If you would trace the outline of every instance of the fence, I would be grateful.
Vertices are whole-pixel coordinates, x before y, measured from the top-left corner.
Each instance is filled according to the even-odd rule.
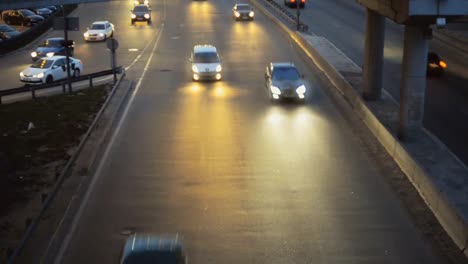
[[[68,83],[66,79],[64,80],[56,81],[54,82],[40,85],[36,85],[26,86],[15,88],[3,90],[0,91],[0,105],[2,102],[2,97],[25,93],[31,93],[31,96],[34,100],[36,97],[36,91],[47,89],[54,88],[58,86],[62,86],[62,92],[65,93],[67,89],[66,90]],[[120,73],[123,71],[123,67],[118,67],[115,69],[111,69],[89,74],[71,78],[70,81],[72,83],[88,80],[91,88],[93,85],[93,79],[99,77],[105,76],[113,74]],[[72,90],[67,91],[72,93]]]

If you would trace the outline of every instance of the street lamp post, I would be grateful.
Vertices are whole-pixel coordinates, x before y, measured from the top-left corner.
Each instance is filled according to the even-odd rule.
[[[300,1],[302,0],[296,0],[296,5],[297,9],[296,7],[297,12],[296,10],[297,17],[297,21],[296,23],[298,32],[300,29]]]

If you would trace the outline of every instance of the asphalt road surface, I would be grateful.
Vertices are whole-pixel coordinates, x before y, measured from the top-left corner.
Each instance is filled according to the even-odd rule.
[[[446,144],[464,163],[468,165],[468,136],[468,84],[468,55],[451,46],[441,42],[436,38],[430,41],[430,50],[436,52],[448,65],[446,73],[443,77],[428,78],[426,93],[424,126]],[[309,30],[317,35],[324,36],[358,65],[362,66],[364,58],[365,26],[365,8],[354,1],[344,0],[314,0],[307,2],[306,8],[301,10],[301,19],[309,26]],[[401,75],[401,64],[403,52],[404,27],[387,19],[386,28],[384,59],[384,88],[398,101]],[[296,9],[288,9],[295,15]],[[279,4],[283,4],[283,0],[276,0]]]
[[[400,263],[438,263],[412,223],[408,214],[383,178],[383,173],[359,143],[349,126],[322,90],[325,84],[308,68],[290,42],[272,22],[258,12],[254,22],[234,22],[230,13],[234,0],[208,1],[163,0],[153,3],[153,15],[158,18],[151,26],[129,27],[128,1],[93,4],[82,7],[83,19],[112,19],[118,26],[122,46],[149,46],[129,74],[137,83],[126,110],[99,168],[96,178],[69,234],[69,240],[64,241],[57,263],[117,263],[127,231],[165,233],[177,233],[183,237],[190,263]],[[273,104],[268,101],[263,86],[263,75],[266,64],[271,61],[293,61],[310,82],[311,98],[307,104]],[[214,44],[222,56],[224,77],[222,81],[210,83],[193,83],[190,78],[189,54],[194,44]],[[129,36],[145,36],[134,40]]]

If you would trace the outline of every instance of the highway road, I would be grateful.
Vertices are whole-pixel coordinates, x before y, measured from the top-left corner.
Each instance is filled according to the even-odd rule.
[[[444,142],[464,163],[468,165],[468,140],[466,136],[468,132],[468,63],[468,55],[442,42],[434,37],[430,42],[430,50],[437,52],[448,65],[446,75],[439,78],[428,78],[426,93],[425,114],[423,123],[426,128]],[[361,66],[364,58],[365,24],[365,8],[354,1],[344,0],[314,0],[308,2],[305,9],[301,10],[301,19],[309,26],[309,30],[317,35],[324,36],[356,63]],[[384,59],[384,82],[383,86],[395,99],[399,100],[399,87],[401,76],[401,64],[403,48],[404,27],[387,19],[386,28]],[[283,4],[283,0],[276,0],[279,4]],[[295,15],[295,9],[289,9]]]
[[[57,263],[117,263],[127,231],[165,233],[177,233],[183,237],[190,263],[408,263],[440,263],[422,238],[399,199],[384,179],[386,172],[361,144],[350,123],[336,108],[334,104],[322,91],[328,85],[310,65],[306,64],[289,39],[263,15],[258,13],[255,22],[233,22],[230,13],[234,0],[208,1],[163,0],[153,3],[153,15],[159,18],[151,26],[129,27],[128,0],[82,6],[78,12],[86,19],[109,19],[119,27],[119,37],[123,47],[148,47],[129,71],[129,77],[137,82],[122,119],[103,157],[91,186],[57,258]],[[293,61],[310,82],[311,98],[306,104],[273,104],[268,101],[263,86],[264,68],[269,61]],[[193,44],[211,43],[217,46],[223,61],[224,78],[221,82],[191,83],[188,60]]]

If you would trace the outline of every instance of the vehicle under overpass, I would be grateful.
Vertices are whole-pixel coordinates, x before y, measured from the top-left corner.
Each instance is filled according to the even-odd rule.
[[[398,133],[399,139],[406,139],[409,131],[422,126],[426,80],[426,74],[428,47],[428,41],[432,36],[432,30],[436,27],[443,27],[452,21],[458,20],[464,16],[468,16],[468,0],[355,0],[360,4],[366,7],[366,27],[365,50],[363,70],[363,97],[367,100],[379,100],[381,96],[382,84],[384,43],[385,33],[385,18],[390,19],[396,23],[405,25],[403,58],[402,65],[402,77],[400,85],[400,107]]]
[[[33,0],[4,0],[0,1],[0,10],[14,9],[25,8],[42,7],[44,6],[57,5],[78,4],[83,3],[101,2],[112,1],[110,0],[39,0],[41,1]]]

